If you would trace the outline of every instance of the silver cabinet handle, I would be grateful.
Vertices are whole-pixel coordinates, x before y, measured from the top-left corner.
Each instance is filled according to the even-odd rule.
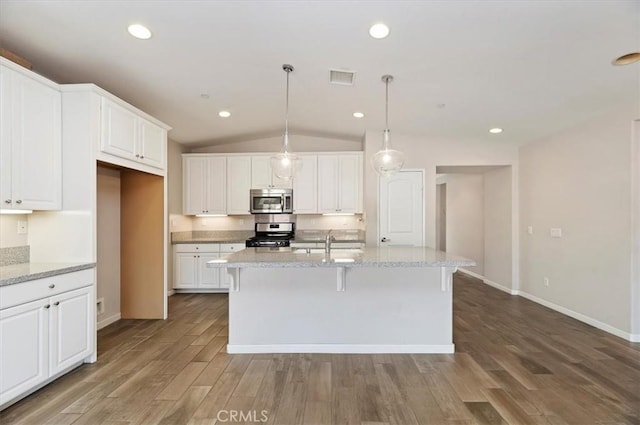
[[[61,303],[58,301],[53,304],[56,306],[57,306]]]
[[[22,202],[22,200],[17,200],[16,202],[17,204],[21,204]]]
[[[49,309],[50,307],[50,305],[48,304],[44,306],[45,309]]]
[[[50,284],[49,287],[51,289],[55,288],[55,284]]]
[[[391,241],[385,237],[384,236],[381,240],[382,243]]]
[[[10,199],[6,199],[4,202],[7,204],[11,204],[12,200]]]
[[[142,159],[145,157],[142,155],[139,157]]]

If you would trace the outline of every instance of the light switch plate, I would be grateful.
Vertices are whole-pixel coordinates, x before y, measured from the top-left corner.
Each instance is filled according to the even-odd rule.
[[[550,231],[550,236],[553,238],[558,238],[562,237],[562,229],[560,228],[551,228]]]

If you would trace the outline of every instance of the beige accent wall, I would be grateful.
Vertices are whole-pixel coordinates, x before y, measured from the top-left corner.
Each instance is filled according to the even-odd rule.
[[[446,184],[446,251],[455,254],[472,259],[478,264],[473,267],[466,267],[470,271],[484,276],[484,180],[482,174],[447,174],[437,180]]]
[[[119,170],[98,166],[97,171],[97,269],[96,300],[103,299],[104,312],[97,315],[97,322],[111,322],[115,317],[120,318],[120,274],[121,270],[120,255],[120,199],[121,179]]]
[[[164,319],[164,305],[166,297],[164,285],[164,263],[166,259],[164,249],[164,241],[166,229],[164,221],[164,177],[127,169],[122,169],[121,174],[121,259],[121,310],[122,318],[144,319]]]
[[[0,215],[0,248],[15,247],[28,245],[28,234],[18,234],[17,231],[18,222],[23,221],[28,222],[28,216],[20,214],[18,215]],[[28,226],[26,231],[29,231]]]
[[[484,186],[484,267],[483,274],[486,279],[509,289],[513,289],[512,278],[512,265],[513,255],[512,250],[513,246],[512,241],[512,167],[502,167],[483,174]]]
[[[359,151],[363,150],[363,142],[343,139],[318,137],[311,136],[290,134],[290,143],[292,150],[296,152],[353,151]],[[282,135],[252,140],[239,141],[228,143],[196,148],[190,150],[191,153],[240,153],[263,152],[277,152],[281,150],[282,146]]]
[[[524,292],[624,332],[631,331],[631,222],[631,171],[632,121],[638,118],[637,107],[628,107],[599,117],[545,139],[523,146],[520,151],[520,220],[521,226],[520,289]],[[550,228],[562,228],[562,238],[550,238]],[[527,226],[533,226],[533,235],[526,234]],[[548,277],[550,283],[547,288],[543,283],[543,277]]]

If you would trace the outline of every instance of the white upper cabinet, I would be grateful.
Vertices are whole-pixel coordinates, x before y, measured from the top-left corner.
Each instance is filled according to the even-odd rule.
[[[183,214],[187,215],[204,214],[227,214],[226,191],[226,157],[220,156],[183,156]]]
[[[362,171],[362,154],[356,153],[350,154],[318,155],[318,213],[362,213],[363,194]]]
[[[275,176],[272,171],[270,162],[271,156],[266,155],[262,156],[251,156],[251,189],[287,188],[292,188],[292,181],[288,181],[282,180]]]
[[[318,214],[318,176],[317,163],[318,157],[315,155],[299,155],[302,162],[302,168],[295,176],[293,180],[293,192],[294,214]]]
[[[251,156],[229,156],[227,159],[227,186],[226,190],[227,196],[227,214],[250,214],[250,209],[249,192],[251,188]]]
[[[104,96],[101,101],[101,140],[100,144],[102,152],[162,169],[166,169],[166,130],[142,117],[130,109]]]
[[[55,84],[15,65],[0,65],[0,161],[0,190],[1,208],[6,209],[55,210],[61,209],[61,189],[62,185],[61,168],[62,163],[61,124],[61,95]]]

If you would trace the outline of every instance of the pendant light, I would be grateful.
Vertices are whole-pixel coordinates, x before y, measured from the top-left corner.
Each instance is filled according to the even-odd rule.
[[[287,73],[286,86],[285,122],[285,128],[283,138],[283,146],[281,152],[271,157],[270,161],[272,170],[275,176],[281,180],[290,181],[302,167],[302,162],[300,158],[289,150],[288,123],[289,97],[289,75],[294,69],[293,65],[285,64],[281,67]]]
[[[388,89],[389,83],[393,81],[393,76],[389,75],[383,75],[382,80],[385,84],[386,88],[385,107],[385,128],[383,132],[383,144],[382,149],[377,152],[371,159],[371,163],[375,171],[382,177],[387,177],[393,175],[401,169],[405,160],[404,154],[401,152],[390,148],[390,132],[388,124]]]

